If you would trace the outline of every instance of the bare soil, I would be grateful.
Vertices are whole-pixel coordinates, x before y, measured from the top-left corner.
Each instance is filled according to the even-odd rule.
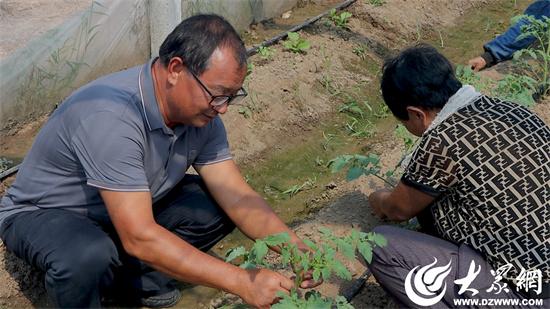
[[[433,33],[433,29],[452,29],[467,13],[500,4],[503,1],[471,0],[387,0],[383,6],[375,7],[360,0],[347,9],[354,15],[350,22],[350,30],[339,29],[323,20],[301,32],[302,36],[309,40],[312,47],[306,54],[295,54],[284,51],[281,45],[274,46],[275,52],[273,60],[263,60],[257,55],[250,58],[255,67],[245,83],[250,94],[246,103],[250,112],[248,119],[239,108],[231,109],[223,118],[236,160],[243,166],[253,166],[269,160],[273,153],[287,151],[314,138],[322,140],[320,127],[334,122],[343,99],[333,95],[322,85],[329,79],[335,88],[371,97],[378,92],[377,74],[383,58],[395,51],[414,42],[423,33]],[[363,177],[350,183],[339,178],[316,185],[322,190],[309,200],[309,207],[320,209],[289,220],[300,236],[318,240],[318,227],[329,227],[337,233],[345,233],[354,228],[369,231],[381,222],[371,215],[367,200],[368,194],[385,185],[378,179]],[[42,275],[0,247],[0,307],[51,307],[44,290]],[[400,159],[404,146],[393,134],[394,121],[389,117],[378,121],[374,136],[357,142],[357,147],[380,155],[383,169],[393,168]],[[391,308],[396,307],[372,277],[352,303],[357,308]],[[233,296],[221,294],[201,294],[190,288],[184,291],[186,298],[177,307],[214,308],[237,300]],[[41,122],[0,138],[1,153],[18,152],[17,147],[29,147],[16,145],[16,141],[33,139]],[[319,289],[323,294],[333,296],[347,290],[351,283],[335,280],[324,283]],[[546,122],[550,124],[547,101],[533,108]],[[361,276],[366,266],[358,262],[350,265],[355,277]],[[353,50],[358,46],[366,46],[365,60],[360,60]],[[262,37],[262,24],[251,28],[251,37]],[[0,196],[13,179],[0,183]],[[214,253],[219,254],[226,249],[220,245]],[[522,6],[529,1],[518,1]],[[483,42],[478,43],[479,52]],[[40,29],[39,24],[32,25]]]

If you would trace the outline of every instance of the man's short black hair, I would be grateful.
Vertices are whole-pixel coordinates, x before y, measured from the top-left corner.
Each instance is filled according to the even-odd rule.
[[[443,107],[451,96],[455,94],[462,86],[461,82],[456,79],[454,72],[453,67],[449,61],[433,47],[427,44],[419,44],[404,50],[395,57],[385,61],[381,81],[382,94],[385,102],[397,119],[408,120],[408,114],[406,108],[409,106],[421,107],[429,109],[438,109]]]
[[[217,15],[196,15],[182,21],[167,37],[159,48],[159,58],[166,67],[173,57],[181,57],[190,71],[197,75],[201,75],[207,68],[209,59],[216,48],[221,47],[228,47],[234,50],[235,58],[241,67],[246,64],[246,49],[243,42],[238,34],[230,23],[222,17]]]

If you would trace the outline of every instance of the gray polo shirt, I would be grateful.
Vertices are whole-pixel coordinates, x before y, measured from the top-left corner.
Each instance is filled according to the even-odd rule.
[[[226,133],[221,119],[217,117],[204,127],[178,126],[172,130],[165,125],[156,101],[151,73],[152,59],[146,64],[100,78],[78,89],[54,112],[37,136],[31,149],[25,158],[14,182],[0,202],[0,226],[6,217],[18,212],[47,208],[63,208],[84,212],[90,207],[104,207],[98,188],[116,191],[150,191],[154,202],[160,199],[182,179],[190,165],[204,165],[231,159]]]

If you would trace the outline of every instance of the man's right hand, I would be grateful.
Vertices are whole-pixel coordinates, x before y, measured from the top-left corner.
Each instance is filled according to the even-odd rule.
[[[477,72],[485,68],[487,64],[484,58],[480,56],[473,58],[468,61],[468,65],[470,65],[471,69],[475,72]]]
[[[278,292],[289,294],[294,284],[292,280],[276,272],[266,269],[251,269],[242,272],[242,281],[241,290],[238,294],[246,303],[257,308],[270,308],[270,305],[277,302],[279,297],[277,296]]]

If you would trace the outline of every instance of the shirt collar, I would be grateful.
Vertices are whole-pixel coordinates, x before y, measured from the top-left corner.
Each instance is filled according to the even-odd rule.
[[[458,110],[474,102],[482,94],[475,90],[475,88],[470,85],[464,85],[452,96],[451,96],[447,102],[432,122],[424,133],[425,134],[430,131],[436,127],[453,114]]]
[[[463,85],[453,96],[452,95],[442,109],[438,113],[432,122],[423,134],[423,136],[427,135],[428,133],[457,111],[462,108],[474,102],[478,98],[483,94],[477,92],[473,86],[469,85]],[[408,154],[405,157],[401,162],[401,166],[404,170],[407,167],[412,157],[419,145],[417,142],[416,145],[412,151]]]
[[[152,73],[152,65],[158,57],[151,59],[145,64],[141,68],[139,76],[139,88],[142,106],[144,113],[146,122],[150,131],[158,129],[162,129],[165,134],[174,135],[173,130],[169,128],[165,125],[164,120],[160,112],[159,106],[155,94],[154,83]]]

